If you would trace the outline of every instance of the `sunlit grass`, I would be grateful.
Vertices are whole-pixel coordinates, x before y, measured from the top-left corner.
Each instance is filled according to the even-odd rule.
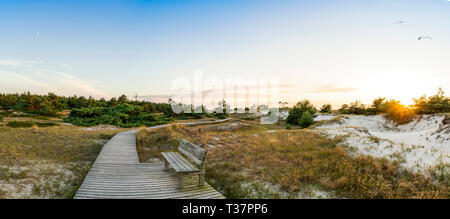
[[[448,185],[441,185],[424,176],[403,170],[398,163],[383,159],[352,155],[342,147],[338,146],[343,139],[339,137],[331,140],[324,136],[308,130],[282,130],[268,131],[267,127],[249,123],[251,125],[229,131],[225,130],[221,131],[211,126],[190,127],[175,126],[157,134],[143,130],[139,131],[138,146],[144,151],[152,151],[152,153],[144,153],[147,159],[158,155],[164,148],[153,147],[169,139],[172,145],[171,150],[175,148],[178,139],[182,137],[203,146],[208,150],[207,163],[207,181],[228,198],[289,198],[304,197],[297,194],[311,194],[316,190],[322,190],[329,193],[331,197],[362,198],[449,198]],[[149,141],[144,140],[147,136],[152,136]],[[265,185],[275,186],[270,189]],[[279,189],[276,193],[273,188]]]

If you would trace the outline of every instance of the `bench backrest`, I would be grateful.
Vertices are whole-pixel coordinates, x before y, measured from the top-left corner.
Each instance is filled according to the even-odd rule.
[[[203,166],[206,155],[206,150],[195,145],[191,143],[184,139],[181,139],[178,147],[178,151],[182,153],[193,162],[199,166]]]

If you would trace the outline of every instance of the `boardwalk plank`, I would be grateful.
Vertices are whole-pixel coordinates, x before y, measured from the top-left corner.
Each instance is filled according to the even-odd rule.
[[[198,186],[198,180],[197,176],[187,176],[184,181],[185,185],[183,189],[177,189],[178,181],[174,170],[164,171],[164,162],[146,163],[139,163],[136,147],[136,130],[124,132],[118,134],[105,144],[103,148],[76,194],[74,198],[79,199],[115,199],[119,198],[136,199],[155,199],[216,198],[223,198],[225,197],[207,183],[201,187]],[[183,157],[171,154],[170,157],[175,161],[177,168],[186,171],[191,171],[197,168],[183,161]],[[186,123],[186,125],[194,125],[194,123]],[[168,125],[157,126],[164,127]],[[209,122],[204,124],[211,124]]]

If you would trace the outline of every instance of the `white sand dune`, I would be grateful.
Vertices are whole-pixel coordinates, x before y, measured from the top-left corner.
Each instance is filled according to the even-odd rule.
[[[356,154],[364,154],[376,157],[385,157],[389,159],[396,159],[402,161],[402,166],[412,170],[422,172],[441,164],[446,165],[450,164],[450,121],[442,114],[420,116],[410,123],[398,126],[387,120],[382,115],[370,116],[362,116],[352,115],[344,116],[340,121],[318,127],[318,130],[332,136],[330,137],[341,135],[348,136],[345,141],[348,146],[353,149]]]

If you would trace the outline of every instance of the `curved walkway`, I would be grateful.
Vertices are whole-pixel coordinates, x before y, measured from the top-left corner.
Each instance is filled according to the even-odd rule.
[[[130,131],[119,133],[104,145],[100,153],[74,197],[75,199],[92,198],[151,198],[225,198],[207,183],[201,187],[197,186],[198,180],[197,176],[185,177],[185,185],[183,189],[177,189],[178,182],[174,171],[164,171],[164,162],[146,163],[139,163],[136,147],[136,130]],[[177,124],[190,125],[214,124],[228,121],[228,118],[223,120],[181,123]],[[154,129],[168,126],[169,124],[164,125],[149,127],[149,129]]]

